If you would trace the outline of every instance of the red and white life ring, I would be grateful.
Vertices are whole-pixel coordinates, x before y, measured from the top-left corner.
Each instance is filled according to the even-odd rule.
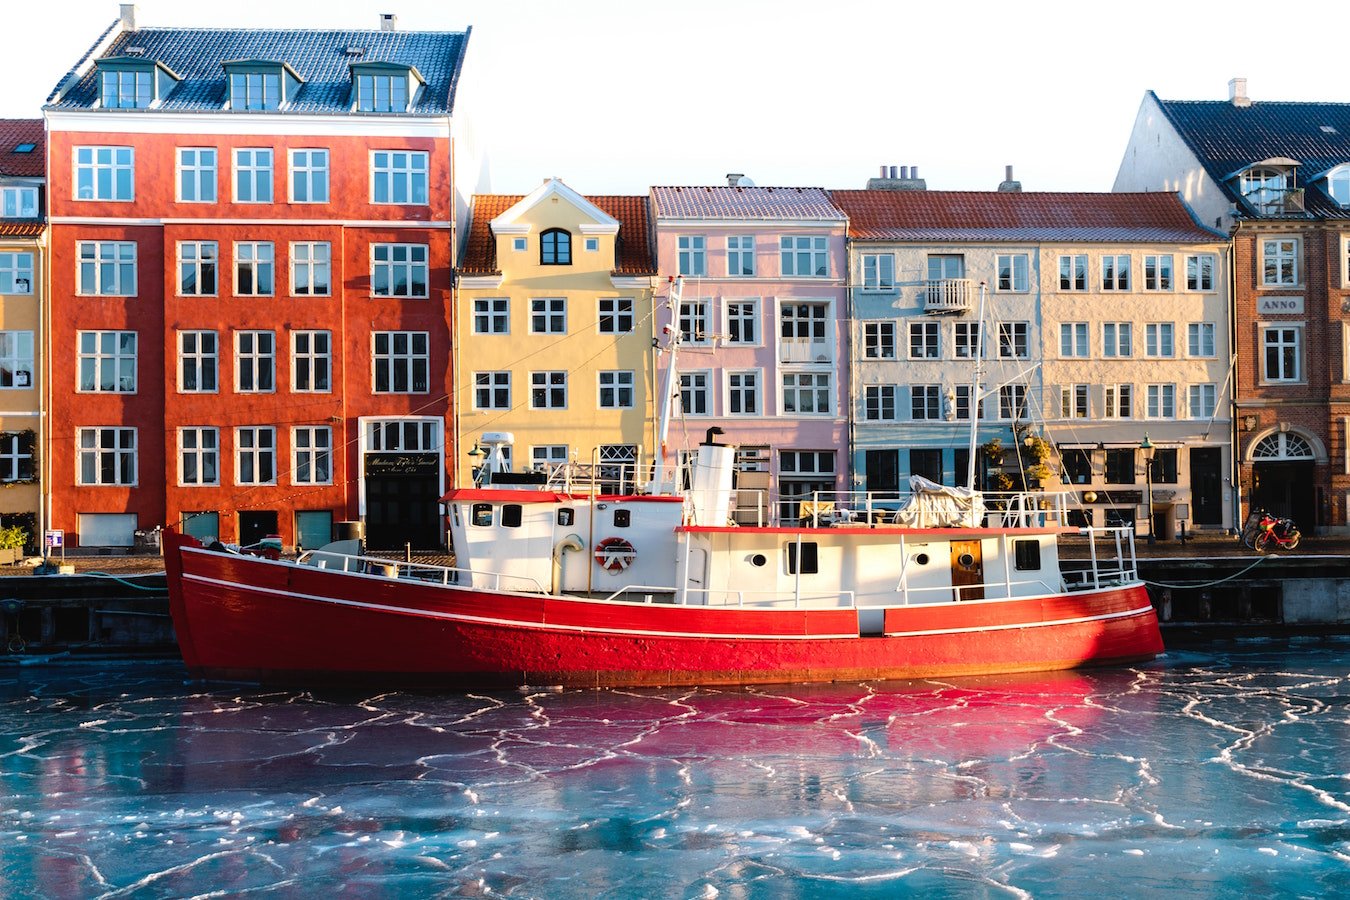
[[[594,556],[596,563],[611,574],[618,574],[626,570],[635,562],[637,554],[633,545],[624,538],[616,537],[610,537],[599,542],[596,546]]]

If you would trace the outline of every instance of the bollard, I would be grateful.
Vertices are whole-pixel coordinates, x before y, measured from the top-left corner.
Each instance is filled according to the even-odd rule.
[[[23,600],[15,598],[7,598],[0,601],[0,611],[3,615],[6,650],[11,653],[22,653],[26,648],[26,642],[19,632],[19,616],[25,605]]]

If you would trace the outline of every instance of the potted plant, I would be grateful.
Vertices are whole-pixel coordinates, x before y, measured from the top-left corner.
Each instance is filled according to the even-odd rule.
[[[23,554],[23,548],[27,541],[27,534],[25,530],[17,526],[0,527],[0,564],[13,564],[19,561]]]

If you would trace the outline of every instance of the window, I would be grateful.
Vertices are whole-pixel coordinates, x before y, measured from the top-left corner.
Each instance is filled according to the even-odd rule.
[[[782,272],[782,276],[813,277],[824,277],[829,275],[827,247],[827,239],[823,236],[783,236],[780,241]]]
[[[425,332],[374,332],[373,340],[374,393],[427,393],[429,388],[429,335]]]
[[[1041,551],[1040,542],[1033,540],[1015,540],[1014,545],[1014,565],[1016,571],[1037,571],[1041,569]]]
[[[1149,291],[1171,291],[1173,286],[1173,257],[1169,255],[1144,255],[1144,290]]]
[[[1029,339],[1029,323],[1023,322],[999,323],[999,356],[1006,359],[1010,358],[1025,359],[1030,358]]]
[[[540,265],[571,265],[571,234],[564,229],[550,229],[543,232],[540,239]]]
[[[1089,354],[1088,323],[1062,323],[1060,327],[1060,356],[1067,358],[1086,358]]]
[[[784,414],[807,415],[826,415],[831,412],[830,387],[831,377],[830,373],[787,373],[782,376],[783,396],[783,410]]]
[[[178,242],[179,270],[178,295],[183,296],[214,296],[217,292],[218,251],[216,242]]]
[[[215,331],[179,331],[178,336],[178,355],[179,359],[178,388],[181,393],[212,393],[218,390],[218,354],[217,335]]]
[[[963,255],[943,254],[930,254],[927,258],[927,280],[931,282],[959,279],[965,278],[964,259]]]
[[[292,429],[293,465],[293,483],[298,484],[324,485],[332,483],[332,443],[331,428],[327,426],[297,426]]]
[[[600,297],[599,303],[598,331],[602,334],[628,334],[634,330],[634,299],[627,297]]]
[[[409,78],[407,74],[363,74],[356,74],[356,110],[363,112],[407,112],[409,100]]]
[[[511,406],[511,373],[507,371],[496,371],[492,372],[474,372],[474,408],[480,410],[509,410]]]
[[[1188,405],[1190,417],[1196,419],[1206,419],[1214,417],[1217,407],[1217,384],[1201,384],[1188,386]]]
[[[800,516],[800,501],[811,499],[814,494],[831,494],[835,489],[835,477],[836,463],[834,451],[799,450],[784,450],[779,452],[779,491],[780,497],[779,514],[780,520],[797,520]]]
[[[236,484],[241,485],[251,485],[274,484],[276,479],[275,432],[274,427],[240,427],[235,429],[236,457]]]
[[[819,573],[818,554],[818,544],[813,541],[803,541],[785,543],[787,574],[815,574]]]
[[[1071,448],[1061,448],[1061,462],[1063,471],[1071,484],[1090,484],[1092,480],[1091,452],[1087,449]]]
[[[215,486],[219,484],[219,430],[214,427],[187,427],[178,429],[179,449],[179,484],[185,486]]]
[[[27,389],[33,387],[34,355],[34,331],[0,331],[0,389]]]
[[[135,393],[137,389],[137,333],[130,331],[79,331],[77,335],[78,359],[78,379],[77,390],[81,392]]]
[[[755,241],[753,236],[749,235],[729,236],[727,240],[727,276],[755,276]]]
[[[1064,385],[1061,389],[1061,405],[1060,414],[1062,418],[1081,418],[1085,419],[1089,417],[1089,385],[1085,384]]]
[[[329,198],[329,182],[328,151],[324,149],[300,149],[290,151],[291,188],[290,199],[292,203],[327,203]]]
[[[559,466],[566,465],[569,460],[569,450],[568,445],[540,445],[531,448],[531,466],[537,471],[549,471]],[[564,524],[560,520],[559,524]],[[571,525],[570,521],[566,524]]]
[[[1110,419],[1127,419],[1133,417],[1132,406],[1132,384],[1109,384],[1104,386],[1105,398],[1105,404],[1104,417]]]
[[[137,267],[137,245],[133,242],[78,242],[79,272],[78,292],[82,295],[115,296],[132,296],[136,295]]]
[[[566,298],[531,298],[531,319],[530,334],[566,334]]]
[[[910,390],[911,396],[911,418],[915,420],[938,420],[942,418],[941,397],[941,389],[939,385],[913,385]]]
[[[999,388],[999,415],[1001,419],[1018,419],[1024,417],[1026,402],[1026,388],[1022,385],[1005,385]]]
[[[137,484],[137,434],[135,428],[103,427],[77,428],[78,461],[79,465],[78,484],[96,486],[129,486]]]
[[[280,72],[236,72],[230,74],[230,108],[236,110],[245,110],[254,111],[279,109],[281,102],[281,85]]]
[[[1211,255],[1192,255],[1186,257],[1187,290],[1208,292],[1214,290],[1214,278],[1215,258]]]
[[[864,357],[868,359],[896,359],[895,334],[895,322],[869,322],[864,324]]]
[[[1350,206],[1350,165],[1342,165],[1333,169],[1327,176],[1327,193],[1337,204],[1343,207]]]
[[[956,322],[954,328],[954,351],[957,359],[973,359],[980,355],[980,324],[971,322]]]
[[[880,291],[889,291],[895,288],[895,258],[893,254],[862,254],[863,290]]]
[[[679,274],[689,276],[706,276],[706,257],[705,238],[701,236],[678,236],[677,241]]]
[[[783,361],[800,362],[826,362],[833,357],[833,348],[829,346],[828,339],[830,328],[828,319],[830,308],[828,303],[800,302],[784,302],[780,308],[780,331]]]
[[[633,371],[600,371],[599,376],[599,408],[626,409],[634,407],[634,383],[635,375]]]
[[[1148,465],[1151,470],[1152,480],[1155,484],[1174,484],[1178,482],[1178,450],[1174,448],[1166,448],[1160,447],[1155,450],[1154,458]]]
[[[524,237],[513,238],[513,251],[526,251],[528,247],[528,239]]]
[[[1290,187],[1289,173],[1271,168],[1257,167],[1242,173],[1239,185],[1241,194],[1251,204],[1258,214],[1276,214],[1285,211],[1285,200]]]
[[[300,330],[292,332],[292,392],[326,393],[331,391],[331,332],[320,330]]]
[[[36,218],[38,214],[38,190],[36,186],[5,186],[0,188],[0,218]]]
[[[892,421],[896,419],[896,387],[892,385],[866,385],[864,389],[864,419],[871,421]]]
[[[327,242],[290,243],[291,267],[291,296],[328,296],[331,291],[331,245]]]
[[[235,390],[242,393],[269,392],[275,391],[275,337],[272,331],[241,331],[236,333],[235,362]]]
[[[1127,322],[1103,323],[1103,356],[1107,358],[1127,358],[1133,355],[1132,337],[1132,324]]]
[[[378,297],[409,298],[428,298],[428,246],[424,244],[373,244],[372,249],[372,294]]]
[[[599,252],[599,238],[593,237],[587,237],[584,241],[584,247],[587,252]]]
[[[755,299],[727,301],[726,311],[727,325],[727,342],[731,344],[753,345],[759,343],[758,327],[759,311],[759,300]]]
[[[373,172],[372,201],[377,204],[428,204],[428,153],[421,151],[374,151],[373,156]]]
[[[9,483],[20,481],[31,481],[37,477],[33,463],[34,437],[32,432],[5,432],[0,435],[0,482]]]
[[[731,371],[727,373],[728,394],[726,411],[727,415],[758,415],[762,407],[759,394],[760,376],[757,370],[750,371]]]
[[[148,70],[109,70],[100,68],[101,83],[100,102],[102,107],[112,109],[150,108],[155,100],[154,81],[155,72]]]
[[[241,203],[271,203],[273,199],[273,150],[266,148],[234,149],[235,201]]]
[[[1299,284],[1299,240],[1286,238],[1265,240],[1261,241],[1262,251],[1262,286],[1293,286]]]
[[[1102,258],[1102,291],[1130,291],[1130,257],[1126,255],[1107,255]]]
[[[1086,291],[1088,275],[1088,255],[1065,255],[1059,257],[1059,286],[1061,291]]]
[[[134,158],[133,147],[99,147],[79,146],[74,148],[75,160],[74,178],[75,184],[74,198],[78,200],[129,201],[134,200]]]
[[[685,342],[694,343],[708,343],[712,337],[711,306],[709,300],[683,300],[680,305],[679,314],[679,326],[682,338]]]
[[[1147,389],[1147,417],[1152,418],[1175,418],[1175,386],[1171,384],[1148,384]]]
[[[971,385],[956,385],[952,394],[949,409],[954,419],[961,420],[971,420]]]
[[[997,258],[997,290],[1001,292],[1026,292],[1029,288],[1029,280],[1028,257],[1024,254],[999,254]]]
[[[1301,330],[1296,327],[1282,327],[1277,326],[1263,328],[1264,364],[1264,380],[1268,382],[1296,382],[1301,380],[1300,354]]]
[[[473,322],[473,334],[509,334],[509,298],[475,298],[473,302],[474,311]]]
[[[217,151],[213,148],[178,148],[177,153],[178,185],[178,200],[182,202],[215,202],[217,198]]]
[[[1146,357],[1174,357],[1174,327],[1172,323],[1147,323],[1145,329]]]
[[[1187,328],[1188,348],[1188,354],[1193,357],[1212,357],[1216,355],[1215,340],[1215,325],[1211,323],[1189,323]]]
[[[567,405],[567,373],[563,371],[540,371],[531,373],[531,401],[530,405],[532,409],[565,409]]]
[[[271,296],[274,292],[274,251],[272,242],[251,242],[234,244],[235,266],[235,279],[234,292],[236,296]]]
[[[1105,450],[1105,481],[1110,484],[1134,484],[1136,479],[1135,462],[1135,448],[1113,448]]]
[[[33,293],[34,256],[31,252],[0,252],[0,294],[28,295]]]
[[[685,415],[696,416],[704,416],[712,414],[711,375],[706,371],[680,372],[680,396],[681,410]]]
[[[939,323],[931,321],[911,322],[909,326],[909,359],[938,359],[940,355],[939,335],[940,331]]]

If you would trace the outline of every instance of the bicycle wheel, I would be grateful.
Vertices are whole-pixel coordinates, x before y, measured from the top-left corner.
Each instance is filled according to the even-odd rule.
[[[1253,547],[1257,552],[1264,552],[1268,550],[1273,539],[1268,531],[1263,530],[1258,532],[1254,540]]]
[[[1294,529],[1284,545],[1291,550],[1297,548],[1301,539],[1301,533],[1296,529]]]
[[[1242,541],[1245,546],[1250,549],[1255,549],[1257,537],[1261,532],[1256,522],[1251,520],[1244,528],[1242,534]]]

